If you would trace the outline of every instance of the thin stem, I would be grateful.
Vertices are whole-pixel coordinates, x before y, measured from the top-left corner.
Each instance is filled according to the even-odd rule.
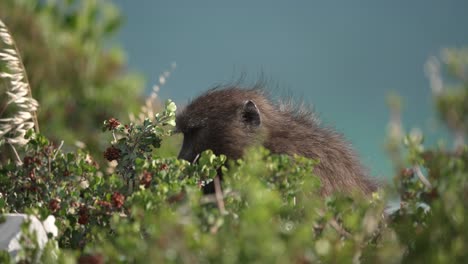
[[[223,215],[226,213],[224,204],[222,191],[219,177],[220,176],[216,176],[214,179],[215,194],[218,207],[222,215]]]
[[[56,150],[53,158],[55,160],[56,157],[61,148],[63,147],[64,141],[62,140],[60,145],[59,146]]]
[[[117,139],[115,133],[114,129],[113,131],[112,129],[112,134],[114,141],[114,143],[117,143]]]
[[[413,168],[413,169],[416,173],[416,174],[420,180],[428,189],[432,189],[432,185],[431,184],[428,180],[424,175],[421,170],[421,168],[417,165],[416,164]]]
[[[455,136],[454,143],[454,147],[455,151],[456,151],[462,148],[465,144],[465,135],[463,130],[461,129],[456,129],[454,132],[454,138]]]
[[[344,229],[336,220],[337,219],[331,219],[329,223],[341,236],[348,238],[352,235]]]
[[[13,144],[8,143],[11,147],[14,153],[17,160],[16,164],[19,165],[23,165],[23,162],[22,162],[20,157]]]

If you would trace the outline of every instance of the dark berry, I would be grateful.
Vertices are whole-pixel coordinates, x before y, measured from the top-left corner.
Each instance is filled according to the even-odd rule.
[[[84,225],[88,223],[89,221],[89,214],[88,209],[84,206],[80,207],[78,214],[79,214],[79,216],[78,223]]]
[[[49,202],[49,209],[53,212],[55,213],[56,212],[60,209],[60,201],[56,199],[51,199]]]
[[[117,119],[113,118],[109,118],[111,119],[107,120],[107,128],[108,130],[112,130],[116,128],[120,125],[120,123]]]
[[[113,146],[107,148],[105,152],[104,153],[104,157],[109,161],[118,160],[120,157],[121,151]]]
[[[401,171],[401,175],[407,178],[411,178],[414,174],[414,170],[411,168],[405,168]]]
[[[121,208],[123,205],[125,200],[125,196],[117,192],[114,192],[111,198],[112,200],[112,204],[117,208]]]
[[[144,171],[140,181],[140,184],[145,186],[145,188],[148,188],[150,186],[152,179],[152,174],[150,172],[146,171]]]
[[[104,258],[103,256],[99,254],[94,254],[96,255],[84,255],[80,256],[78,260],[78,264],[102,264],[106,262],[104,262]]]
[[[95,203],[101,207],[105,209],[110,209],[111,205],[111,203],[106,201],[99,200]]]

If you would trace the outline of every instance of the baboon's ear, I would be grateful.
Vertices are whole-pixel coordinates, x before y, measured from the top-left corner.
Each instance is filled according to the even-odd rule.
[[[261,121],[260,114],[259,110],[253,101],[249,100],[244,103],[244,104],[242,112],[242,120],[245,124],[256,127],[260,125]]]

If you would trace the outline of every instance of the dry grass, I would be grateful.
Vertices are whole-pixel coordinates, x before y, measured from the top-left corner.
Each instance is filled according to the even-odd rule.
[[[134,114],[130,113],[129,117],[131,122],[137,122],[141,123],[147,118],[152,120],[157,112],[162,109],[161,103],[158,99],[158,93],[161,87],[164,86],[168,79],[176,68],[176,64],[174,61],[171,65],[170,70],[164,71],[158,78],[157,83],[153,86],[152,91],[149,97],[145,100],[145,104],[141,108],[140,112],[135,116]]]
[[[0,96],[6,99],[4,104],[0,106],[0,140],[10,145],[14,148],[13,145],[24,145],[28,141],[23,137],[29,129],[35,128],[37,133],[39,129],[36,113],[39,104],[32,96],[31,89],[22,60],[15,42],[12,36],[4,23],[0,19],[0,78],[6,80],[7,86],[6,92]]]

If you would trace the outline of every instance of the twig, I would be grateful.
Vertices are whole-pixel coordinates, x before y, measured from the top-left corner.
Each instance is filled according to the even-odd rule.
[[[112,134],[114,141],[113,143],[117,143],[117,139],[115,133],[114,129],[113,131],[112,129]]]
[[[347,238],[348,238],[352,235],[344,229],[336,220],[337,219],[331,219],[329,223],[339,234]]]
[[[214,183],[216,199],[217,204],[220,211],[223,216],[226,213],[224,204],[222,191],[220,181],[219,176],[216,176],[214,179]]]
[[[200,200],[200,204],[204,204],[213,203],[217,202],[217,199],[216,194],[205,194],[207,195],[203,195]],[[234,197],[239,198],[240,196],[241,195],[237,192],[233,191],[223,191],[222,195],[223,197],[223,199],[227,197]]]
[[[459,128],[454,131],[454,147],[455,151],[462,149],[465,144],[465,134],[463,130]]]
[[[54,155],[53,158],[55,160],[58,153],[63,146],[64,142],[63,140],[62,140],[59,146],[56,150]]]
[[[420,167],[418,165],[414,165],[416,166],[413,166],[413,170],[417,173],[416,174],[421,181],[427,188],[432,189],[432,185],[431,184],[427,179],[422,172]]]
[[[13,144],[8,143],[11,147],[14,153],[16,158],[17,158],[17,160],[16,164],[20,166],[23,165],[23,162],[22,162],[20,157]]]
[[[200,154],[197,154],[194,159],[193,158],[192,164],[195,164],[198,160],[200,156]]]

